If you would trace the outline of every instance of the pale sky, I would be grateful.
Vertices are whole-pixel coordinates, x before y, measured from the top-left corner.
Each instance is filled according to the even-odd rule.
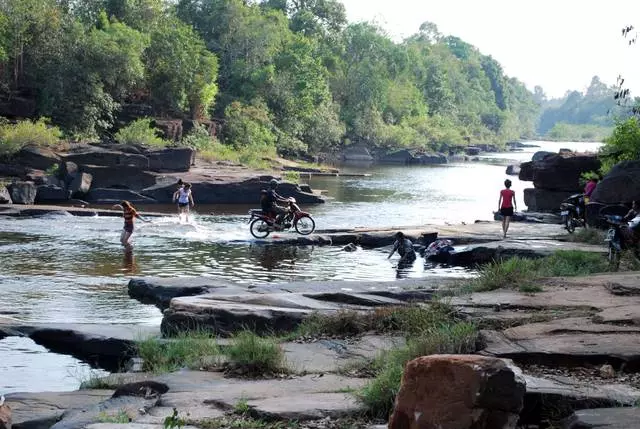
[[[640,95],[640,39],[635,46],[630,46],[620,33],[623,26],[636,25],[640,31],[640,0],[614,0],[606,2],[570,0],[342,0],[350,22],[374,21],[396,40],[418,32],[421,23],[427,21],[435,23],[443,35],[454,35],[479,48],[482,53],[494,57],[503,67],[506,74],[523,81],[531,91],[535,85],[541,85],[548,96],[560,97],[569,89],[585,90],[594,74],[609,85],[614,84],[618,75],[622,74],[627,85],[635,95]]]

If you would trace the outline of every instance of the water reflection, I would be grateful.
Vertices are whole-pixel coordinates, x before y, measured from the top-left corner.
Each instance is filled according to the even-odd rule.
[[[128,275],[137,274],[139,271],[133,252],[133,249],[129,248],[124,250],[123,267],[123,272]]]

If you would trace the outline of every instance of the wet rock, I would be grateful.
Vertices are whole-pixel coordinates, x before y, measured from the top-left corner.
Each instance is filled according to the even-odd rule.
[[[576,411],[565,423],[564,429],[589,429],[593,428],[610,429],[640,429],[640,408],[636,407],[622,408],[619,407],[615,408],[599,408]]]
[[[17,164],[39,170],[46,170],[54,166],[58,165],[61,159],[57,154],[50,149],[45,147],[31,146],[25,146],[14,156],[14,162]]]
[[[144,303],[149,303],[157,305],[162,309],[167,308],[172,298],[200,295],[219,289],[231,290],[237,292],[244,291],[236,286],[226,282],[205,278],[134,278],[129,281],[128,286],[128,293],[130,297],[138,300]]]
[[[123,396],[136,396],[146,398],[146,399],[158,397],[170,390],[166,384],[151,380],[146,380],[144,381],[134,382],[125,384],[118,387],[113,394],[111,398],[117,398]]]
[[[426,153],[413,150],[403,149],[401,150],[387,154],[381,157],[378,162],[382,164],[401,164],[405,165],[426,164],[444,164],[449,162],[444,154],[430,153]]]
[[[33,182],[27,181],[19,181],[11,183],[7,187],[9,192],[12,200],[14,204],[23,204],[30,205],[34,204],[37,192],[36,186]]]
[[[393,413],[389,422],[389,429],[422,428],[420,429],[457,428],[515,429],[525,393],[525,383],[520,370],[507,361],[479,356],[451,355],[434,355],[417,358],[411,361],[406,365],[400,389],[397,396]]]
[[[74,153],[68,154],[65,158],[66,161],[70,161],[75,163],[78,165],[92,165],[112,167],[130,166],[145,170],[149,170],[149,159],[143,155],[133,154],[116,151],[107,150],[95,147],[93,149],[85,152]]]
[[[70,197],[70,191],[67,191],[66,189],[56,185],[42,185],[37,187],[37,191],[35,201],[37,203],[51,203],[62,202],[67,201]]]
[[[4,185],[0,185],[0,204],[12,204],[13,202],[9,191]]]
[[[3,404],[1,405],[0,406],[0,429],[11,429],[12,427],[12,414],[11,409],[8,405],[4,404]]]
[[[506,169],[505,174],[510,175],[516,176],[519,175],[520,171],[520,165],[508,165]]]
[[[131,190],[125,189],[103,188],[90,189],[92,190],[86,195],[86,200],[91,203],[98,204],[118,204],[125,199],[133,204],[154,204],[159,202],[157,201]]]
[[[546,151],[538,151],[533,154],[531,161],[540,161],[547,157],[547,156],[554,155],[556,154],[554,152]],[[527,180],[525,179],[520,179],[523,180]]]
[[[593,200],[603,203],[608,204],[628,203],[634,200],[640,200],[640,161],[636,160],[632,161],[624,161],[614,166],[607,175],[604,176],[598,183],[592,195]]]
[[[57,422],[62,416],[65,410],[76,409],[80,409],[97,404],[109,398],[112,394],[112,390],[81,390],[83,391],[64,392],[20,393],[7,394],[6,397],[7,404],[12,408],[13,429],[24,429],[49,428]]]
[[[77,174],[70,184],[69,189],[73,197],[74,196],[82,196],[88,193],[91,187],[92,181],[92,175],[86,172],[82,172]]]
[[[357,246],[355,245],[356,244],[350,243],[348,244],[342,248],[343,251],[348,252],[353,252],[357,251]]]
[[[258,178],[253,178],[242,181],[213,182],[207,181],[191,181],[193,192],[199,204],[258,204],[261,190],[268,188],[268,180],[262,181]],[[296,184],[286,183],[279,184],[278,193],[284,197],[294,197],[299,204],[313,204],[324,203],[324,199],[318,195],[303,192]],[[172,196],[176,189],[175,182],[160,184],[144,189],[141,194],[164,203],[172,202]],[[270,180],[271,176],[265,178]]]
[[[640,296],[640,275],[634,275],[631,273],[618,281],[605,282],[604,286],[609,292],[615,295],[624,296]]]
[[[611,365],[607,364],[606,364],[602,366],[601,366],[599,370],[600,376],[603,378],[615,378],[615,371]]]
[[[111,167],[87,165],[81,165],[81,171],[92,175],[92,181],[91,186],[95,188],[116,188],[136,190],[140,190],[155,185],[157,181],[155,173],[141,170],[139,168],[123,166],[119,167]]]
[[[561,204],[565,199],[574,194],[572,191],[559,191],[535,188],[526,188],[523,192],[525,204],[530,211],[555,211],[559,210]]]
[[[184,147],[182,148],[169,148],[161,150],[149,152],[145,155],[149,158],[149,169],[153,171],[163,172],[168,171],[186,172],[190,169],[194,155],[194,149]]]
[[[355,146],[353,147],[349,147],[344,150],[342,157],[344,161],[348,161],[369,162],[373,161],[373,158],[367,148],[360,146]]]
[[[590,171],[597,171],[600,167],[600,160],[594,155],[565,156],[559,155],[551,155],[545,157],[541,160],[522,163],[519,176],[520,180],[529,181],[533,181],[535,188],[539,188],[556,191],[578,192],[582,191],[582,186],[580,182],[580,178],[582,173]]]

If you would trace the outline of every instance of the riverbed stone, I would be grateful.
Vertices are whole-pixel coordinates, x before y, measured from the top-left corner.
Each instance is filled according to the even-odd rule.
[[[37,192],[34,182],[30,181],[17,181],[9,184],[7,188],[10,194],[12,200],[14,204],[28,204],[26,205],[34,204]]]
[[[69,185],[69,190],[73,196],[83,196],[88,193],[91,187],[92,183],[92,175],[85,172],[77,173]]]
[[[624,408],[619,407],[615,408],[600,408],[581,410],[577,410],[565,423],[564,429],[589,429],[593,428],[610,429],[640,429],[640,408],[636,407],[626,407]]]
[[[116,417],[125,414],[129,417],[130,421],[145,413],[159,403],[159,398],[148,399],[136,396],[122,396],[115,398],[110,398],[94,405],[90,405],[81,409],[74,409],[66,410],[62,415],[61,419],[50,428],[53,429],[81,429],[93,423],[99,423],[107,416],[111,416]]]
[[[135,191],[139,191],[145,188],[155,185],[158,179],[158,174],[153,172],[141,170],[140,168],[128,166],[121,166],[117,167],[86,165],[80,166],[82,172],[92,175],[92,181],[91,186],[95,188],[111,188],[130,189]]]
[[[171,299],[178,297],[192,296],[205,294],[217,290],[228,290],[238,292],[244,290],[228,282],[220,280],[203,277],[171,278],[150,277],[146,278],[134,278],[129,281],[128,286],[128,292],[129,296],[142,302],[154,304],[163,309],[168,307]]]
[[[116,151],[107,150],[97,147],[92,147],[92,149],[84,152],[71,153],[65,156],[65,161],[71,161],[79,165],[94,165],[112,167],[116,167],[127,166],[139,168],[145,170],[149,170],[149,159],[143,155],[127,153]]]
[[[42,185],[37,187],[37,191],[35,201],[37,203],[51,203],[62,202],[67,201],[70,197],[70,191],[67,191],[67,189],[57,185],[50,184],[48,185]]]
[[[28,145],[19,150],[13,159],[15,163],[24,166],[39,170],[46,170],[56,165],[58,165],[61,159],[54,151],[49,148],[40,146]]]
[[[8,405],[4,404],[0,406],[0,429],[11,429],[12,427],[12,413],[11,409]]]
[[[389,423],[389,429],[436,429],[440,428],[515,429],[525,393],[525,384],[521,371],[510,362],[498,359],[469,355],[434,355],[417,358],[406,364],[400,389],[396,398],[394,410]]]
[[[113,391],[111,390],[81,390],[83,391],[62,392],[20,393],[12,393],[6,395],[6,402],[12,409],[13,428],[17,429],[48,428],[55,424],[62,416],[65,410],[76,409],[82,409],[99,403],[109,398]]]
[[[0,204],[12,204],[13,202],[11,198],[10,192],[8,190],[5,185],[0,185]]]

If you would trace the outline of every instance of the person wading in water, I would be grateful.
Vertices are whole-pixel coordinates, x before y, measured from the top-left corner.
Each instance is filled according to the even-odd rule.
[[[129,241],[134,229],[134,218],[138,218],[145,222],[150,222],[150,221],[141,216],[135,209],[129,201],[124,200],[119,204],[113,206],[114,209],[119,209],[123,210],[124,223],[124,227],[120,237],[120,241],[123,247],[127,249],[131,249],[131,244]]]
[[[509,188],[511,188],[512,182],[508,179],[504,181],[505,189],[501,190],[500,193],[498,205],[499,205],[499,211],[503,218],[502,221],[503,238],[507,238],[507,232],[509,228],[510,220],[514,213],[514,210],[516,210],[516,203],[515,192]]]

